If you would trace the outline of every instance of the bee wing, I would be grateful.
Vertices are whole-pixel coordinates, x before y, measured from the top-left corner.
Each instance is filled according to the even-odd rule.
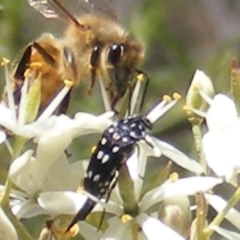
[[[117,14],[115,6],[113,2],[113,0],[77,0],[81,6],[82,9],[86,12],[95,14],[99,14],[103,15],[108,18],[109,18],[112,20],[117,21]]]
[[[64,19],[73,24],[80,29],[84,31],[86,30],[86,27],[77,20],[74,16],[65,6],[65,5],[60,2],[62,1],[56,0],[27,0],[30,6],[32,7],[39,12],[46,18],[55,18]]]
[[[59,16],[54,8],[51,4],[51,1],[43,0],[27,0],[29,5],[37,11],[41,13],[45,18],[58,18]]]
[[[98,14],[104,15],[106,17],[116,21],[117,17],[116,10],[112,1],[113,0],[73,0],[69,1],[65,0],[27,0],[29,5],[44,16],[46,18],[57,18],[70,20],[70,21],[75,23],[76,25],[76,19],[72,16],[76,15],[80,15],[81,13]]]

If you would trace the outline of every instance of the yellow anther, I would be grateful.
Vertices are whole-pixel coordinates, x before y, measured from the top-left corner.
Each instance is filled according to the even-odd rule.
[[[171,102],[172,100],[172,98],[168,95],[164,95],[162,99],[164,100],[162,101]]]
[[[192,107],[188,105],[184,105],[183,108],[184,111],[192,111]]]
[[[32,70],[31,69],[27,69],[24,73],[24,76],[25,78],[29,77],[29,79],[32,75]]]
[[[73,81],[66,79],[62,82],[64,82],[65,86],[70,87],[74,86],[73,85]]]
[[[80,229],[78,225],[79,224],[75,224],[67,233],[66,232],[64,237],[69,237],[67,238],[66,239],[70,238],[70,237],[74,237],[79,233]]]
[[[137,75],[137,80],[139,81],[143,81],[144,79],[144,75],[145,74],[141,73]]]
[[[33,69],[36,69],[42,67],[42,63],[40,62],[34,62],[30,63],[29,67]]]
[[[178,100],[180,100],[182,98],[180,94],[176,92],[174,93],[173,94],[173,99]]]
[[[183,105],[183,109],[186,113],[187,114],[189,115],[193,114],[193,110],[192,112],[193,108],[191,106],[187,105],[185,105],[184,107]]]
[[[6,58],[3,57],[1,62],[1,66],[4,66],[10,63],[10,60]]]
[[[78,193],[82,194],[84,190],[83,186],[78,186],[77,190],[75,191]]]
[[[133,219],[132,216],[128,215],[129,214],[124,214],[121,218],[122,223],[127,223]]]
[[[91,148],[91,153],[94,153],[97,147],[96,145]]]
[[[197,92],[201,90],[202,87],[198,84],[194,84],[193,89],[193,90]]]
[[[179,177],[178,173],[174,172],[173,173],[169,175],[169,181],[170,179],[173,183],[174,182],[179,179]]]

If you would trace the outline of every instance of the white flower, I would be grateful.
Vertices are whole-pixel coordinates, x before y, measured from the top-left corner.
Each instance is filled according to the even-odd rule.
[[[143,141],[138,142],[139,146],[131,157],[128,159],[127,164],[130,176],[134,186],[134,197],[138,205],[139,212],[135,218],[135,220],[141,227],[144,233],[138,233],[143,237],[140,239],[156,239],[156,233],[166,237],[162,239],[176,239],[183,240],[181,236],[158,220],[151,215],[146,214],[150,207],[160,202],[166,197],[184,195],[192,195],[202,191],[207,191],[223,181],[221,179],[209,177],[193,177],[185,179],[181,179],[174,182],[168,180],[162,185],[148,192],[141,198],[141,194],[147,161],[148,156],[158,156],[164,153],[172,158],[173,161],[178,162],[184,161],[183,165],[194,172],[203,172],[201,168],[185,155],[170,145],[148,135],[147,138],[153,145],[151,147]],[[124,210],[123,201],[119,192],[119,188],[115,188],[112,193],[110,201],[106,204],[104,198],[92,211],[102,211],[103,207],[105,207],[107,212],[116,215],[109,222],[109,228],[100,239],[121,239],[127,236],[131,236],[131,233],[129,229],[130,223],[124,223],[118,218],[125,214]],[[86,200],[86,195],[72,192],[58,192],[46,193],[47,192],[41,194],[41,200],[39,203],[42,207],[58,214],[63,213],[76,213]],[[148,114],[146,116],[152,123],[158,119],[169,108],[169,104],[172,106],[177,102],[167,104],[167,101],[164,101],[158,105]],[[60,208],[56,207],[60,200],[62,207],[59,213]],[[82,223],[82,220],[79,224],[81,229]]]
[[[59,191],[69,190],[74,191],[77,187],[80,180],[83,176],[84,172],[81,162],[77,162],[70,165],[62,151],[52,164],[47,163],[52,160],[45,155],[44,154],[44,158],[41,158],[41,154],[37,154],[36,158],[32,157],[33,152],[29,150],[22,155],[13,162],[10,168],[9,174],[11,180],[20,190],[12,191],[11,195],[14,199],[11,203],[13,213],[19,218],[27,218],[41,214],[45,213],[52,214],[44,210],[38,205],[37,201],[39,197],[40,193],[44,192]],[[58,207],[62,207],[59,204]]]
[[[63,88],[52,101],[40,116],[32,123],[26,123],[27,106],[28,88],[29,82],[34,80],[26,77],[21,91],[21,98],[17,114],[14,102],[13,91],[11,86],[8,71],[6,66],[6,89],[8,100],[8,107],[6,107],[4,103],[0,104],[0,125],[9,130],[16,135],[21,136],[28,139],[35,138],[35,141],[46,141],[51,137],[52,142],[47,144],[52,148],[56,142],[63,145],[66,149],[65,145],[69,145],[73,139],[79,136],[96,132],[101,132],[113,122],[109,119],[115,114],[112,112],[107,112],[98,117],[91,114],[78,112],[75,116],[73,120],[64,115],[58,116],[52,116],[52,115],[64,98],[70,89],[68,86],[64,86]],[[6,139],[6,134],[0,130],[0,143]],[[55,136],[56,141],[54,141],[53,136]],[[64,140],[64,143],[60,142]]]
[[[1,207],[0,208],[0,240],[8,240],[6,239],[13,240],[18,240],[17,233],[14,227],[8,218],[5,214]]]
[[[145,239],[154,240],[159,238],[159,235],[161,235],[163,239],[185,239],[176,232],[165,225],[159,220],[154,217],[157,214],[153,211],[150,215],[145,213],[153,206],[158,203],[168,197],[172,196],[193,195],[199,192],[203,191],[203,192],[207,191],[216,185],[222,182],[220,179],[209,177],[191,177],[189,178],[176,180],[175,182],[168,180],[160,186],[147,192],[141,199],[138,193],[135,188],[135,198],[138,202],[139,212],[137,216],[135,217],[135,221],[140,225],[142,230],[144,234],[141,239]],[[106,211],[116,215],[111,221],[109,219],[109,230],[103,235],[102,239],[111,239],[115,236],[116,232],[115,224],[118,228],[119,237],[115,239],[123,239],[123,236],[131,236],[130,228],[131,222],[124,223],[118,218],[125,214],[124,210],[123,201],[119,194],[118,189],[115,189],[112,194],[111,200],[106,206]],[[138,188],[139,184],[140,186],[142,181],[138,174],[138,178],[132,179],[134,182],[134,187]],[[137,159],[139,162],[139,164],[146,161],[146,155],[145,157]],[[136,161],[136,156],[132,156],[127,162]],[[131,173],[135,171],[135,177],[139,171],[135,168],[136,169],[129,169]]]
[[[49,118],[57,108],[66,95],[70,89],[70,87],[64,86],[62,90],[59,93],[53,100],[38,119],[34,122],[30,123],[26,123],[27,117],[29,113],[28,104],[27,97],[28,99],[28,94],[29,82],[34,82],[33,76],[31,77],[26,77],[23,82],[23,85],[21,89],[21,97],[18,110],[16,107],[14,101],[13,91],[9,75],[7,66],[5,66],[6,91],[8,106],[3,101],[0,105],[0,125],[9,130],[14,134],[20,136],[27,138],[31,138],[35,137],[36,132],[34,131],[39,125],[40,121],[42,125],[42,120],[45,119],[45,120]],[[32,109],[34,116],[36,113],[36,109]],[[37,89],[37,94],[40,90],[40,84]],[[38,108],[37,104],[32,107]]]
[[[203,136],[203,148],[206,159],[208,165],[217,175],[221,177],[225,177],[228,182],[233,182],[236,172],[240,170],[240,150],[239,146],[240,138],[240,120],[237,115],[237,111],[233,101],[228,97],[222,94],[217,94],[213,99],[209,99],[207,96],[202,93],[202,95],[206,101],[210,104],[210,107],[206,114],[196,111],[198,113],[206,118],[208,128],[208,132]]]

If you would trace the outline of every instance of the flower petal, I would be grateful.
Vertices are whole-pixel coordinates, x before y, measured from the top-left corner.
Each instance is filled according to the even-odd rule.
[[[189,177],[180,179],[175,181],[168,185],[169,186],[165,189],[164,196],[165,197],[169,197],[173,196],[182,195],[188,196],[189,195],[193,195],[200,192],[206,192],[210,190],[215,186],[222,183],[222,179],[211,177],[199,177],[193,176],[195,177]]]
[[[240,234],[233,232],[223,228],[221,228],[218,226],[211,226],[212,229],[219,234],[226,238],[230,240],[240,240]]]
[[[17,232],[16,231],[14,227],[2,209],[1,207],[0,210],[0,240],[8,240],[6,239],[13,240],[18,240]]]
[[[54,191],[65,191],[63,190],[75,191],[79,185],[80,180],[84,177],[84,170],[82,165],[82,161],[74,162],[76,163],[69,164],[65,153],[64,153],[48,168],[50,169],[46,169],[46,174],[42,186],[41,190],[45,192]],[[38,168],[41,175],[40,169]],[[68,177],[65,176],[70,176]]]
[[[139,205],[140,211],[143,212],[144,212],[149,208],[155,204],[163,200],[164,194],[165,189],[172,183],[168,180],[160,186],[147,192],[143,197]]]
[[[171,239],[178,240],[183,240],[185,239],[181,236],[179,234],[157,219],[152,217],[150,217],[146,214],[144,213],[139,214],[136,219],[137,221],[140,225],[142,229],[148,240],[159,240],[161,237],[161,240],[167,240]]]
[[[6,133],[5,132],[0,130],[0,144],[4,142],[6,139]]]
[[[58,156],[69,146],[72,141],[74,137],[78,133],[79,129],[79,125],[75,121],[64,115],[62,115],[58,117],[56,116],[52,116],[52,117],[48,119],[48,127],[49,127],[48,131],[43,132],[43,134],[37,139],[38,145],[36,157],[38,160],[39,158],[44,159],[46,158],[52,162],[48,165],[51,165]]]
[[[237,111],[234,103],[230,98],[225,95],[221,94],[217,94],[214,98],[208,111],[207,114],[206,120],[209,130],[214,131],[221,131],[227,128],[234,128],[235,124],[239,124],[239,120],[237,117]]]
[[[11,209],[15,216],[16,215],[18,219],[26,218],[31,218],[35,216],[46,214],[49,213],[43,209],[32,199],[28,200],[20,201],[19,202],[14,204]]]
[[[31,170],[33,162],[32,155],[33,151],[32,150],[28,150],[19,157],[16,159],[14,161],[11,165],[9,171],[9,175],[12,182],[21,189],[28,193],[30,195],[34,193],[39,190],[34,183],[34,178],[35,178],[34,174],[32,174]]]
[[[146,211],[148,208],[161,201],[166,197],[177,196],[184,196],[193,195],[199,192],[205,192],[211,189],[216,185],[222,183],[222,180],[218,178],[208,177],[187,177],[189,178],[185,178],[177,180],[173,182],[169,179],[163,184],[160,186],[147,192],[143,197],[139,206],[142,212]]]
[[[73,192],[69,192],[65,191],[66,192],[44,192],[39,194],[39,196],[37,200],[40,206],[48,211],[53,213],[56,214],[76,214],[83,205],[85,203],[87,196],[85,195]]]
[[[205,172],[204,168],[198,163],[194,160],[193,160],[186,155],[169,144],[165,142],[161,141],[156,138],[153,138],[155,143],[161,150],[163,155],[169,158],[178,165],[186,169],[199,175]]]
[[[123,224],[119,218],[119,217],[113,217],[109,223],[109,227],[103,235],[101,239],[102,240],[108,240],[123,239],[124,234],[127,229],[129,226],[129,224]]]
[[[17,125],[16,121],[14,117],[14,115],[10,109],[6,107],[1,104],[0,105],[0,125],[6,128],[7,129],[8,129],[15,133],[16,131],[17,133]]]
[[[78,226],[79,224],[80,230],[81,237],[82,235],[84,239],[87,240],[100,239],[101,235],[100,230],[99,232],[96,228],[89,224],[83,221],[79,221]]]
[[[111,125],[113,121],[110,119],[114,116],[114,112],[107,112],[101,115],[97,116],[95,116],[91,114],[79,112],[80,113],[75,114],[74,118],[79,125],[81,129],[79,132],[78,136],[93,133],[102,133],[105,129]]]
[[[240,169],[240,165],[239,161],[240,155],[240,149],[238,143],[240,140],[240,131],[237,131],[237,129],[232,130],[234,131],[218,134],[214,132],[210,131],[205,134],[202,141],[203,145],[203,148],[207,163],[210,168],[220,177],[226,177],[227,182],[231,182],[234,177],[236,171]]]
[[[205,194],[205,196],[210,205],[219,213],[222,212],[225,207],[226,207],[227,203],[224,199],[216,195]],[[231,208],[226,215],[225,218],[230,222],[236,227],[240,230],[240,223],[239,218],[240,220],[240,214],[236,209],[232,208]]]

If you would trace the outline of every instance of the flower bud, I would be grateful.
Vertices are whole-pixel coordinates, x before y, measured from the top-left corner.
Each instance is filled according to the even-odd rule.
[[[235,60],[237,59],[233,59],[232,63],[231,72],[231,92],[233,97],[235,101],[238,105],[239,108],[240,104],[240,69],[237,61]]]
[[[175,197],[168,197],[163,200],[160,205],[158,211],[158,218],[160,219],[167,225],[173,229],[181,235],[185,237],[187,237],[189,233],[190,224],[191,220],[191,213],[189,208],[190,204],[188,197],[184,196],[177,196],[179,197],[173,196]]]
[[[194,75],[190,86],[187,93],[186,100],[186,105],[195,109],[201,110],[204,111],[206,110],[207,105],[205,101],[201,96],[199,93],[200,90],[210,97],[214,95],[214,90],[213,85],[211,80],[203,71],[197,70],[196,70]]]

